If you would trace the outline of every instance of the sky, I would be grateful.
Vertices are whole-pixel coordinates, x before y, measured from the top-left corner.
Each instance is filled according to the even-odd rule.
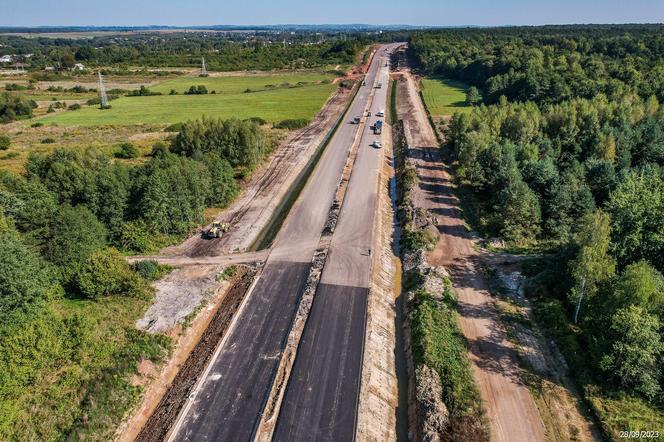
[[[164,25],[185,26],[233,24],[237,25],[266,24],[341,24],[346,23],[430,25],[446,26],[463,25],[478,25],[482,26],[587,23],[664,23],[664,0],[380,0],[202,0],[0,0],[0,26],[110,26]]]

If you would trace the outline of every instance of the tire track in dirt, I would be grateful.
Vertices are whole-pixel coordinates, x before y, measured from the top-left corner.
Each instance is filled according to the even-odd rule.
[[[439,240],[435,250],[427,255],[429,265],[446,267],[450,271],[459,300],[460,326],[470,345],[470,359],[473,365],[474,375],[481,393],[490,423],[492,440],[509,442],[522,441],[546,441],[542,420],[529,391],[520,378],[516,352],[507,338],[489,294],[487,283],[480,271],[478,254],[475,250],[472,237],[465,227],[458,201],[454,194],[454,188],[450,172],[440,160],[436,138],[429,123],[414,81],[409,71],[399,77],[398,101],[398,117],[404,120],[405,133],[409,146],[409,159],[417,169],[420,180],[419,188],[414,190],[415,204],[430,211],[438,220]]]

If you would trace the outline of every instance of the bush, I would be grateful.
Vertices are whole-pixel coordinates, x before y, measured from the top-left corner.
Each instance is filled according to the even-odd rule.
[[[139,152],[137,148],[133,144],[129,142],[125,142],[120,145],[120,150],[114,153],[115,157],[125,159],[131,159],[139,157]]]
[[[267,124],[267,121],[264,119],[260,117],[251,117],[244,120],[243,121],[251,122],[261,126]]]
[[[138,219],[140,220],[128,221],[123,224],[121,229],[119,242],[124,250],[133,252],[142,253],[148,252],[152,250],[156,247],[154,236],[153,228],[147,224],[144,220]]]
[[[179,122],[181,123],[175,123],[168,126],[163,130],[166,132],[180,132],[181,128],[182,130],[183,123]]]
[[[11,143],[11,142],[10,138],[6,135],[2,134],[0,134],[0,150],[6,150],[10,147]]]
[[[135,272],[139,274],[143,279],[150,281],[157,279],[156,276],[159,272],[159,264],[154,260],[142,260],[133,264],[133,268]]]
[[[343,80],[339,83],[339,87],[350,89],[353,87],[353,81],[351,80]]]
[[[44,125],[42,122],[34,122],[36,123],[32,123],[31,126],[32,128],[36,128],[41,127]]]
[[[310,122],[306,119],[287,119],[281,121],[275,125],[275,128],[282,129],[289,129],[289,130],[302,128],[307,126]]]
[[[404,249],[409,251],[426,250],[431,250],[435,247],[438,237],[434,233],[427,229],[409,230],[411,229],[402,229],[401,245]]]
[[[32,100],[28,100],[19,95],[15,95],[5,92],[0,97],[0,123],[7,123],[22,118],[28,118],[32,117],[32,112],[38,105]]]
[[[201,95],[208,94],[208,92],[207,88],[203,85],[193,86],[194,85],[190,86],[189,90],[184,93],[187,95]]]
[[[160,92],[153,92],[149,90],[146,86],[142,85],[141,85],[139,89],[134,90],[128,93],[127,96],[131,97],[144,96],[153,96],[162,95],[162,93]]]
[[[76,285],[81,294],[92,299],[97,299],[104,296],[137,296],[144,292],[145,286],[137,275],[117,250],[113,249],[104,249],[91,253],[76,276]]]
[[[5,90],[10,91],[21,91],[26,90],[29,88],[27,86],[21,85],[14,83],[9,83],[5,85]]]
[[[43,144],[52,144],[56,142],[56,140],[54,138],[48,137],[41,140],[42,145]]]
[[[81,105],[79,103],[75,103],[68,106],[68,110],[74,111],[77,110],[81,109]]]

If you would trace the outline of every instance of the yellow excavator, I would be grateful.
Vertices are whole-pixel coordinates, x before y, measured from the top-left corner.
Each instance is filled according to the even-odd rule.
[[[213,222],[210,228],[206,232],[206,236],[209,238],[222,238],[223,234],[227,232],[229,227],[227,223],[219,222]]]

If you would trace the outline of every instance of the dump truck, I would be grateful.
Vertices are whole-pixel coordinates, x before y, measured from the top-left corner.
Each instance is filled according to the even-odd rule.
[[[382,133],[383,120],[377,120],[373,126],[373,131],[375,135],[378,135]]]
[[[206,236],[209,238],[221,238],[224,233],[228,231],[228,226],[226,223],[218,222],[213,222],[210,228],[206,232]]]

